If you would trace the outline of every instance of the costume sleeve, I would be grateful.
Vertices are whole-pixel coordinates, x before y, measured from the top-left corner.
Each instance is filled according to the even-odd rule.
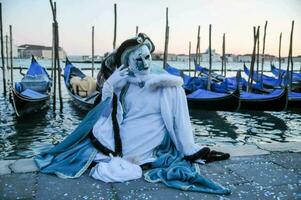
[[[115,148],[114,139],[113,123],[112,116],[112,110],[113,102],[111,97],[109,97],[105,98],[110,100],[106,108],[93,127],[93,133],[97,140],[106,147],[110,149],[114,149]],[[120,101],[117,101],[117,113],[116,117],[117,119],[117,123],[120,125],[123,120],[123,110]],[[117,94],[117,99],[119,99],[118,96]],[[113,92],[111,95],[113,96]]]
[[[112,100],[114,90],[113,86],[107,81],[106,80],[103,84],[102,91],[102,101],[103,101],[108,98],[111,98]]]
[[[170,136],[178,150],[184,153],[184,155],[190,156],[198,152],[202,147],[196,144],[195,145],[191,124],[190,119],[187,102],[185,92],[181,86],[177,86],[175,87],[168,87],[162,89],[161,110],[162,116]]]

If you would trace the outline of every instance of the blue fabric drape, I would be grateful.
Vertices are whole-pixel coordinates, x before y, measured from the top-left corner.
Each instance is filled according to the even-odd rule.
[[[97,152],[97,151],[91,143],[88,134],[101,115],[109,108],[110,99],[106,99],[106,100],[99,104],[86,115],[86,116],[74,131],[66,138],[60,143],[49,150],[42,153],[34,158],[37,165],[41,172],[46,173],[51,173],[56,174],[60,177],[65,178],[76,178],[80,176],[86,170],[93,160]]]
[[[88,134],[101,115],[107,112],[110,107],[110,99],[108,98],[90,111],[79,125],[69,136],[60,143],[49,150],[40,154],[34,158],[38,168],[43,173],[55,174],[63,178],[76,178],[82,175],[94,159],[97,151],[93,146],[88,136]],[[185,190],[218,194],[229,194],[230,190],[225,188],[214,182],[200,175],[200,173],[197,165],[186,161],[183,154],[176,150],[167,132],[166,136],[161,145],[156,148],[155,154],[157,158],[151,165],[153,169],[146,172],[144,176],[145,179],[150,182],[161,182],[170,187]]]
[[[152,169],[146,172],[144,175],[145,180],[151,182],[160,182],[164,184],[169,187],[184,190],[217,194],[229,194],[232,192],[230,190],[206,178],[200,174],[199,168],[197,164],[190,163],[184,159],[184,155],[178,151],[177,151],[170,138],[167,133],[161,145],[156,148],[155,154],[157,158],[151,165]]]

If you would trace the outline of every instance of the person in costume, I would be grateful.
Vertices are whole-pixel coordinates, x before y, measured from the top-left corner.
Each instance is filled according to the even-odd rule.
[[[161,182],[168,186],[180,189],[221,194],[229,194],[230,190],[202,176],[196,163],[205,161],[209,162],[218,159],[227,159],[230,155],[212,151],[208,148],[195,144],[191,127],[185,92],[182,87],[183,83],[181,78],[168,74],[164,70],[151,67],[151,54],[154,50],[155,46],[147,35],[140,33],[138,36],[124,41],[117,50],[112,53],[103,61],[101,70],[98,76],[98,88],[102,91],[101,102],[92,110],[88,114],[75,131],[59,144],[51,149],[35,157],[35,161],[41,172],[52,173],[64,178],[78,178],[93,162],[94,165],[89,174],[94,178],[106,182],[120,182],[140,178],[142,174],[142,169],[149,169],[144,174],[145,181],[154,182]]]

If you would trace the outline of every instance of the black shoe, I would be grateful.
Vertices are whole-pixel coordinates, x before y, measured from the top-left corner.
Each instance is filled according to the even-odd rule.
[[[228,153],[219,152],[214,150],[212,150],[212,152],[211,150],[204,159],[205,159],[205,163],[209,163],[211,162],[225,160],[230,158],[230,154]]]
[[[210,148],[206,147],[205,147],[201,149],[197,152],[191,155],[187,156],[184,157],[185,160],[193,162],[194,161],[198,159],[202,159],[206,158],[210,151]]]

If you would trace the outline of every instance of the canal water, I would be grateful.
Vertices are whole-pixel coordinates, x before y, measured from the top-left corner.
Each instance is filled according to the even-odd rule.
[[[241,145],[253,143],[272,143],[301,141],[301,111],[267,112],[251,112],[247,111],[241,112],[206,111],[190,110],[191,122],[195,135],[196,141],[201,144],[212,145]],[[12,107],[8,101],[8,98],[3,96],[2,88],[2,71],[0,77],[1,82],[0,85],[0,159],[7,159],[28,158],[33,156],[64,139],[80,122],[84,117],[86,113],[80,111],[73,105],[68,95],[64,84],[62,84],[64,109],[61,114],[58,109],[53,113],[52,109],[45,110],[44,112],[32,114],[19,119],[15,115]],[[15,59],[14,66],[20,66],[29,67],[30,60]],[[178,62],[171,62],[170,64],[179,68],[187,68],[188,63]],[[242,63],[230,63],[228,69],[242,69]],[[22,77],[18,70],[14,70],[14,81],[19,81]],[[39,63],[47,67],[51,66],[49,60],[38,60]],[[220,63],[214,63],[213,69],[220,69]],[[90,67],[90,64],[75,64],[79,67]],[[161,62],[156,61],[152,62],[157,65],[162,65]],[[90,71],[85,71],[86,74],[90,74]],[[100,63],[95,65],[100,68]],[[270,69],[266,64],[265,69]],[[229,76],[234,75],[233,71]],[[208,66],[205,62],[203,66]]]

